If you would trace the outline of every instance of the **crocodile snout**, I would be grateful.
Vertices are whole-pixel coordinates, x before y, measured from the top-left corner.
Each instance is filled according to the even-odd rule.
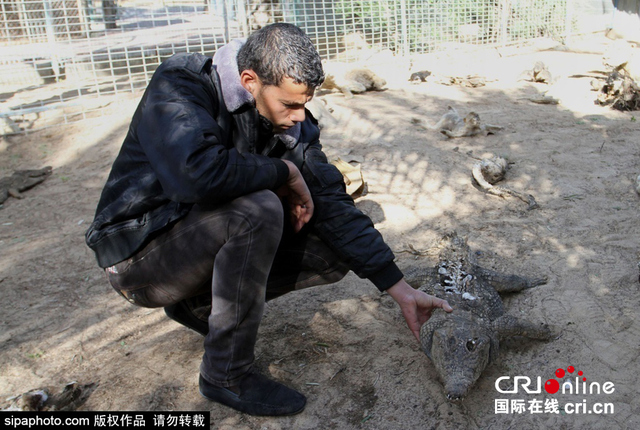
[[[447,400],[452,403],[461,403],[464,399],[468,391],[469,387],[462,384],[457,384],[454,386],[450,386],[445,388],[446,396]]]
[[[447,394],[446,397],[449,402],[459,404],[457,403],[461,403],[464,399],[464,397],[460,395],[456,394]]]

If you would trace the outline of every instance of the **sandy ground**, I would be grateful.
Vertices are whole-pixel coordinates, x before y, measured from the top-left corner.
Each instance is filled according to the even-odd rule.
[[[102,117],[21,136],[4,137],[0,144],[0,177],[19,169],[53,166],[53,177],[26,193],[23,200],[9,199],[0,211],[0,400],[43,385],[58,390],[69,381],[99,383],[82,410],[211,410],[212,429],[427,429],[480,428],[635,429],[640,427],[639,377],[640,331],[638,284],[639,198],[633,187],[640,170],[639,113],[615,111],[595,105],[588,78],[568,78],[602,68],[601,55],[607,39],[596,39],[573,51],[518,49],[472,56],[454,53],[420,59],[414,65],[442,75],[480,73],[491,80],[483,87],[444,86],[434,78],[416,85],[406,82],[407,69],[386,71],[390,89],[345,99],[336,93],[323,96],[340,123],[324,130],[324,144],[329,154],[360,159],[370,193],[356,202],[370,216],[396,253],[400,265],[433,265],[433,259],[402,252],[410,248],[428,251],[447,230],[466,235],[481,264],[507,272],[550,277],[546,285],[504,298],[510,313],[552,326],[560,336],[548,342],[513,339],[502,342],[500,358],[489,366],[462,405],[447,403],[431,363],[413,339],[392,299],[352,273],[337,284],[297,292],[269,303],[257,346],[257,368],[303,392],[309,399],[303,414],[284,418],[251,417],[205,401],[196,390],[203,338],[166,318],[162,310],[137,308],[128,304],[110,288],[84,241],[84,233],[93,216],[98,197],[136,105],[135,99],[109,106]],[[615,390],[610,394],[499,393],[494,384],[500,376],[551,379],[557,368],[582,370],[589,383],[613,382]],[[541,208],[529,211],[521,200],[486,195],[472,185],[470,173],[475,157],[506,156],[512,163],[504,185],[534,195]],[[435,123],[450,104],[464,114],[475,109],[485,121],[506,127],[494,136],[450,139],[412,124],[412,117]],[[537,60],[543,60],[557,80],[549,91],[562,101],[559,105],[536,105],[526,98],[549,87],[516,79]],[[523,413],[496,414],[496,400],[525,401]],[[561,410],[556,414],[526,408],[531,404],[557,398]],[[612,404],[607,414],[594,413],[595,403]],[[569,403],[585,404],[577,414]]]

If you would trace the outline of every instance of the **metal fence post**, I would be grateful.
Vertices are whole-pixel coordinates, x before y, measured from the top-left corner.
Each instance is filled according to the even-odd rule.
[[[241,26],[243,37],[247,37],[250,31],[248,22],[247,9],[247,2],[242,0],[236,0],[237,18]]]
[[[52,13],[51,8],[50,0],[43,0],[43,6],[45,18],[45,24],[47,39],[50,48],[52,72],[54,73],[55,79],[57,81],[59,81],[61,77],[61,70],[60,65],[58,60],[58,56],[56,46],[55,31]]]
[[[566,5],[566,9],[565,32],[565,43],[569,43],[572,35],[573,8],[573,4],[574,0],[567,0]]]
[[[409,54],[409,50],[407,16],[407,9],[406,0],[401,0],[400,4],[401,20],[401,37],[402,55],[405,56]]]
[[[510,0],[500,0],[500,43],[503,47],[507,44],[508,40],[508,36],[507,29],[509,23],[510,7]]]
[[[117,28],[116,20],[117,14],[117,5],[116,0],[102,0],[103,13],[105,25],[105,29],[113,29]]]
[[[228,1],[224,0],[222,4],[222,11],[224,23],[224,29],[225,33],[224,38],[225,42],[229,42],[230,33],[229,32],[229,18],[228,11],[227,2]]]

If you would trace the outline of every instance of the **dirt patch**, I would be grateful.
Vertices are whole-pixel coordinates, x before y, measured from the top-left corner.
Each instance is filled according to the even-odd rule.
[[[588,79],[568,77],[599,68],[606,39],[597,39],[578,52],[551,50],[500,56],[497,51],[463,59],[450,55],[420,59],[433,73],[433,80],[416,84],[408,83],[409,71],[388,70],[389,90],[346,98],[337,93],[324,96],[340,124],[323,130],[323,144],[330,155],[359,156],[369,193],[356,203],[372,217],[402,264],[433,264],[428,256],[415,256],[410,250],[428,250],[443,233],[454,229],[467,237],[482,266],[533,276],[548,275],[549,284],[504,298],[509,313],[550,324],[562,334],[556,341],[539,342],[514,339],[503,343],[499,360],[489,366],[462,406],[447,404],[431,364],[407,329],[394,301],[351,273],[338,284],[292,293],[268,304],[257,348],[257,368],[302,391],[309,398],[305,412],[293,417],[270,419],[246,416],[208,402],[197,393],[197,372],[202,353],[202,337],[167,319],[162,310],[135,308],[111,290],[84,241],[84,234],[137,102],[133,99],[109,105],[102,117],[21,136],[5,137],[0,144],[0,178],[18,170],[53,166],[53,175],[18,199],[9,198],[0,211],[0,343],[0,395],[4,398],[46,385],[57,391],[71,380],[99,383],[83,410],[210,410],[214,429],[354,429],[543,428],[639,428],[640,408],[637,396],[640,345],[638,278],[639,198],[633,187],[640,170],[639,112],[621,112],[597,105]],[[614,382],[613,394],[562,395],[497,393],[494,382],[501,376],[553,377],[556,369],[571,366],[584,372],[588,382]],[[504,156],[512,163],[504,185],[534,195],[541,208],[529,210],[521,200],[485,194],[471,184],[471,168],[479,157]],[[505,127],[494,135],[453,139],[412,125],[415,116],[434,124],[449,106],[454,106],[462,115],[475,110],[485,122]],[[612,403],[613,414],[549,413],[495,414],[496,399],[532,401],[556,397],[560,402]],[[479,74],[488,78],[485,86],[474,88],[439,84],[435,78],[449,73],[456,76]],[[551,85],[517,80],[538,61],[544,61],[556,81]],[[558,105],[537,105],[528,99],[544,91],[561,101]]]

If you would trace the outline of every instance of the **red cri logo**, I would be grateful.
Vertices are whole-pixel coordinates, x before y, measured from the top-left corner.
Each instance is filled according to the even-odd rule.
[[[560,385],[558,381],[554,379],[550,379],[545,382],[544,387],[547,392],[551,394],[554,394],[558,392],[560,388]],[[561,368],[558,368],[555,373],[557,378],[563,378],[565,375],[565,370]],[[572,366],[567,366],[566,372],[572,374],[576,369]],[[582,376],[583,372],[578,370],[577,375]],[[586,381],[586,377],[582,377],[582,382]]]

